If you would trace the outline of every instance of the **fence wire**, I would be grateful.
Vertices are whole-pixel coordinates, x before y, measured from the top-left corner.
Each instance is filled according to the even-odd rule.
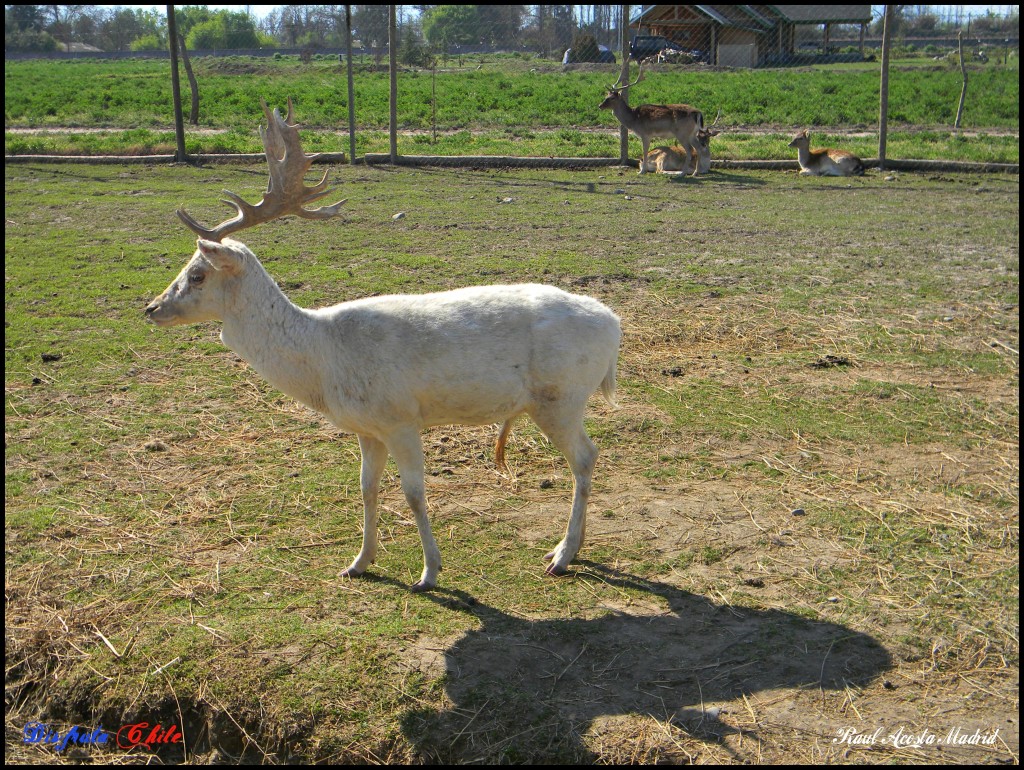
[[[893,6],[887,21],[880,6],[485,6],[443,5],[435,6],[280,6],[258,20],[242,11],[198,14],[192,6],[175,12],[183,55],[194,62],[247,56],[300,60],[315,77],[330,76],[329,96],[348,100],[343,73],[352,72],[352,122],[336,129],[351,134],[362,150],[356,161],[547,167],[593,167],[641,161],[641,141],[600,104],[613,88],[641,79],[622,93],[629,104],[687,104],[698,110],[709,132],[712,169],[746,164],[770,168],[798,168],[797,131],[808,129],[810,150],[829,146],[858,155],[870,167],[884,160],[888,168],[928,168],[965,160],[972,135],[1004,135],[1015,159],[1019,128],[1017,88],[995,93],[1008,72],[1015,81],[1019,60],[1018,17],[971,14],[969,6]],[[165,32],[122,34],[116,42],[109,27],[125,16],[118,10],[93,22],[91,40],[109,48],[72,43],[74,24],[53,25],[54,34],[66,28],[67,40],[45,55],[76,58],[169,55]],[[928,157],[910,157],[923,143],[887,142],[886,131],[894,125],[902,132],[947,132]],[[999,157],[966,167],[1016,171]],[[676,144],[671,134],[652,139],[651,147]],[[12,50],[9,10],[7,59],[28,55]],[[890,58],[886,104],[882,54]],[[883,51],[887,22],[890,43]]]

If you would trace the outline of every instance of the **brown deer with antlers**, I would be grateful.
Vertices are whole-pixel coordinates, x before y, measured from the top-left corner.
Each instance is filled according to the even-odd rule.
[[[648,170],[646,161],[651,139],[657,137],[674,137],[683,150],[681,174],[697,174],[710,167],[710,153],[708,147],[699,141],[699,134],[704,128],[704,119],[701,111],[687,104],[657,105],[644,103],[633,109],[629,106],[622,92],[637,84],[643,77],[641,64],[636,81],[625,85],[621,85],[621,79],[609,87],[605,99],[599,104],[599,109],[610,109],[621,124],[641,138],[642,150],[639,173],[643,174]],[[690,163],[695,156],[698,162]]]
[[[599,301],[544,285],[478,286],[431,294],[368,297],[320,309],[299,308],[285,296],[248,247],[224,235],[289,213],[314,220],[337,216],[341,203],[309,211],[303,206],[328,194],[326,177],[310,188],[302,180],[314,158],[302,152],[290,102],[287,121],[263,106],[270,127],[260,130],[270,168],[270,182],[261,202],[252,206],[233,193],[226,193],[238,216],[208,229],[179,209],[180,219],[199,235],[196,252],[175,280],[144,311],[158,327],[222,320],[221,340],[273,386],[327,417],[340,430],[357,434],[361,451],[360,479],[364,514],[362,548],[341,577],[360,576],[376,558],[378,489],[389,454],[395,458],[405,498],[413,513],[421,539],[424,564],[415,592],[435,587],[442,559],[427,517],[421,431],[430,425],[502,423],[496,450],[500,466],[512,420],[526,412],[567,458],[574,480],[572,510],[564,537],[547,556],[549,574],[563,575],[581,547],[593,473],[598,451],[583,427],[588,398],[598,389],[613,404],[620,333],[618,316]]]

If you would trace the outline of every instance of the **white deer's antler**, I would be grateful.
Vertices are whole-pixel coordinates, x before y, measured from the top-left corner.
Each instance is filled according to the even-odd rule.
[[[261,98],[261,104],[268,121],[268,128],[259,127],[259,134],[264,145],[270,174],[267,190],[258,204],[250,204],[234,193],[224,190],[229,199],[221,199],[236,209],[238,215],[212,228],[204,227],[182,209],[177,209],[177,215],[189,228],[204,238],[219,241],[230,233],[291,214],[310,219],[326,219],[337,215],[345,200],[332,205],[309,210],[302,207],[329,194],[331,190],[327,181],[328,171],[317,185],[307,186],[303,178],[318,155],[306,155],[301,147],[297,124],[293,121],[293,107],[289,97],[287,119],[282,119],[277,108],[272,112]]]

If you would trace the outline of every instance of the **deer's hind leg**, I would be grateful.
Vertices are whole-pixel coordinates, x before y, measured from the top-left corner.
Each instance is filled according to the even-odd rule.
[[[676,135],[676,139],[683,151],[684,161],[680,174],[684,176],[689,175],[697,175],[699,168],[699,164],[695,162],[694,158],[699,158],[699,145],[695,143],[691,137],[684,135]]]

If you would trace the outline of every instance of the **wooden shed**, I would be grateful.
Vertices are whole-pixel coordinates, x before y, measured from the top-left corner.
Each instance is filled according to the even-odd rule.
[[[837,24],[860,25],[860,45],[862,49],[865,31],[872,18],[870,5],[775,5],[655,5],[643,7],[630,19],[630,26],[636,34],[661,35],[682,45],[685,49],[700,53],[702,59],[719,66],[747,67],[768,66],[794,61],[806,53],[799,49],[798,29],[816,27],[820,33],[820,49],[822,54],[830,54],[830,29]],[[811,39],[819,39],[817,32]]]

